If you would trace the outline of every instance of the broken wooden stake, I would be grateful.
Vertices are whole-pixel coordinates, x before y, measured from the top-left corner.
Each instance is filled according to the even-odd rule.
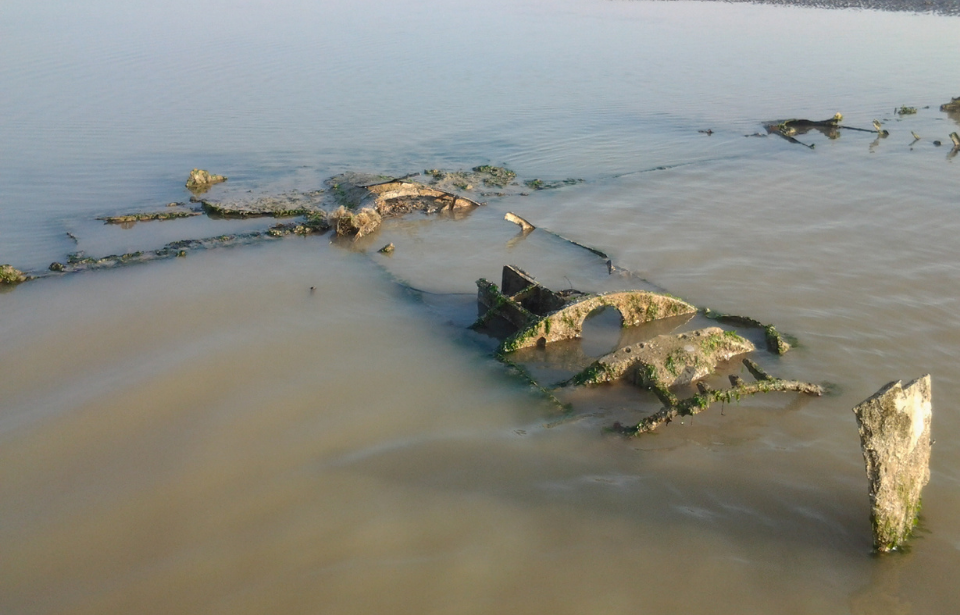
[[[512,222],[520,226],[522,230],[522,232],[527,233],[532,231],[537,228],[524,219],[510,212],[507,212],[504,217],[505,220]]]

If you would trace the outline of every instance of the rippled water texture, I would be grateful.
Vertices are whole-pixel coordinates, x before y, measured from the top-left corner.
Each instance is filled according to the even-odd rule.
[[[299,2],[31,3],[7,0],[0,9],[0,262],[37,272],[79,248],[95,256],[159,247],[170,240],[265,228],[269,222],[196,219],[104,227],[95,217],[151,209],[190,197],[182,185],[193,166],[230,176],[211,199],[313,189],[344,169],[392,174],[505,163],[523,179],[584,179],[574,186],[497,199],[461,218],[412,216],[391,220],[371,239],[347,245],[316,235],[188,254],[188,258],[35,281],[0,292],[0,613],[950,613],[960,605],[960,464],[957,351],[960,340],[960,157],[950,157],[949,136],[960,120],[937,109],[960,91],[960,18],[943,16],[694,2]],[[799,337],[800,345],[782,358],[762,355],[764,366],[784,377],[835,383],[838,394],[820,399],[773,396],[726,405],[634,441],[603,434],[603,427],[656,408],[649,395],[624,385],[568,394],[576,413],[564,417],[490,356],[495,342],[465,329],[476,315],[476,278],[498,279],[503,263],[516,263],[554,288],[605,289],[629,283],[609,276],[603,260],[541,229],[595,246],[654,284],[701,306],[753,316]],[[852,407],[890,380],[933,374],[935,446],[919,531],[908,554],[872,558],[866,481]],[[794,117],[827,118],[840,110],[851,127],[884,121],[889,138],[849,130],[832,140],[817,132],[797,137],[814,149],[757,134],[763,121]],[[591,323],[589,339],[525,356],[534,373],[558,376],[550,360],[587,361],[622,340],[608,314]],[[509,210],[543,227],[525,237],[501,218]],[[895,116],[900,105],[918,106],[917,115]],[[397,247],[392,257],[375,253],[389,241]]]

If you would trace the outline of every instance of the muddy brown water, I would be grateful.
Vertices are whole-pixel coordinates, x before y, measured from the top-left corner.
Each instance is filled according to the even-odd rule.
[[[960,163],[945,144],[960,120],[936,109],[958,92],[957,17],[711,3],[583,2],[345,4],[168,3],[162,8],[123,7],[108,1],[56,7],[15,1],[0,6],[0,134],[0,261],[39,271],[77,248],[96,256],[158,247],[171,240],[264,228],[264,221],[190,220],[104,227],[95,216],[154,209],[189,197],[181,184],[196,165],[231,177],[211,197],[317,189],[328,176],[349,169],[398,174],[506,163],[523,179],[585,179],[577,186],[498,199],[461,218],[413,216],[387,222],[374,238],[347,246],[320,235],[189,254],[186,258],[36,281],[0,293],[0,613],[947,613],[960,606],[960,464],[957,351],[960,346]],[[625,384],[563,393],[576,411],[561,414],[490,357],[495,341],[465,330],[476,315],[475,279],[498,280],[502,264],[518,264],[550,287],[601,290],[643,284],[608,276],[603,260],[538,229],[525,237],[502,217],[507,211],[608,253],[615,263],[695,304],[775,323],[802,343],[782,358],[760,355],[763,366],[784,377],[835,383],[837,394],[819,400],[777,395],[726,405],[634,441],[603,434],[603,427],[656,409],[655,400]],[[908,553],[872,558],[864,471],[852,407],[891,380],[930,372],[934,389],[932,480],[925,490],[921,525]],[[572,366],[661,329],[622,331],[608,312],[589,322],[587,338],[521,357],[544,380],[561,379]],[[853,127],[881,119],[892,134],[803,135],[812,150],[772,137],[744,138],[770,119],[829,116],[839,111]],[[920,107],[915,117],[892,114],[902,104]],[[700,327],[700,317],[661,327]]]

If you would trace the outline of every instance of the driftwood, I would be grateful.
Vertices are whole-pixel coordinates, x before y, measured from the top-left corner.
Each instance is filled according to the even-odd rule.
[[[519,225],[524,233],[530,232],[536,229],[536,227],[524,219],[510,212],[507,212],[504,217],[504,219],[515,224]]]
[[[756,383],[746,384],[742,379],[731,377],[734,387],[726,390],[715,390],[705,386],[699,389],[701,393],[679,401],[670,391],[653,389],[655,393],[666,405],[659,411],[643,419],[635,425],[624,426],[616,422],[611,430],[626,435],[635,436],[652,431],[671,422],[679,416],[686,416],[698,414],[717,402],[730,403],[744,397],[760,393],[775,392],[796,392],[810,395],[821,396],[825,392],[821,386],[811,383],[773,378],[748,359],[744,359],[744,364],[758,379]]]

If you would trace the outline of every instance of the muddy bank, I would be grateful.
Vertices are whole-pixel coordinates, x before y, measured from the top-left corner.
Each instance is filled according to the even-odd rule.
[[[834,9],[862,9],[922,13],[934,13],[946,15],[960,15],[960,7],[955,0],[707,0],[711,1],[736,2],[747,2],[761,4],[769,4],[787,6],[797,6]],[[676,1],[674,0],[659,0],[663,1]]]

